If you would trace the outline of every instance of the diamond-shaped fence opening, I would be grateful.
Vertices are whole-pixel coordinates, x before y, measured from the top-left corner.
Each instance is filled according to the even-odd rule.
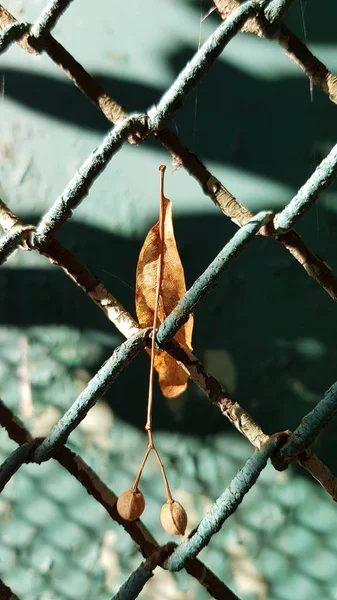
[[[143,113],[129,115],[51,34],[51,30],[71,1],[52,0],[34,24],[20,22],[0,5],[0,51],[3,52],[15,43],[29,53],[48,55],[114,126],[74,175],[64,190],[35,226],[23,223],[0,199],[0,221],[4,234],[0,241],[0,261],[2,265],[16,248],[39,253],[61,268],[74,281],[126,338],[88,383],[45,438],[34,438],[6,404],[1,403],[1,423],[16,446],[3,461],[0,473],[1,491],[16,472],[55,459],[69,474],[62,485],[65,494],[72,490],[70,475],[78,481],[114,521],[122,525],[145,558],[116,594],[116,598],[135,599],[159,566],[174,573],[184,569],[206,589],[209,596],[220,599],[237,597],[197,556],[243,500],[270,459],[276,470],[283,471],[292,463],[297,463],[315,478],[333,499],[337,500],[337,480],[311,449],[312,444],[334,415],[337,408],[337,383],[333,384],[310,412],[305,415],[295,430],[265,434],[256,422],[230,395],[191,352],[179,346],[172,338],[238,255],[249,245],[254,236],[269,236],[288,250],[292,256],[333,300],[337,300],[337,278],[325,261],[311,250],[293,228],[337,174],[337,145],[332,149],[282,211],[276,214],[267,211],[252,215],[203,164],[165,124],[212,66],[230,41],[241,30],[276,41],[309,77],[311,86],[319,86],[332,102],[337,103],[337,79],[281,21],[292,0],[249,0],[240,4],[237,0],[214,0],[214,4],[223,21],[184,67],[176,79],[154,106]],[[239,229],[190,288],[174,310],[158,328],[155,342],[185,366],[190,377],[206,396],[253,446],[255,451],[191,533],[180,544],[170,543],[160,546],[141,521],[126,522],[117,514],[115,494],[81,457],[67,447],[67,439],[122,371],[150,343],[149,336],[103,285],[55,236],[87,194],[108,163],[125,143],[140,145],[154,137],[200,185],[203,191]],[[48,484],[36,501],[35,516],[27,509],[21,523],[15,525],[20,532],[23,557],[26,540],[31,540],[39,520],[36,514],[51,522],[59,519],[57,507],[48,505]],[[74,575],[78,592],[68,597],[80,598],[84,583],[73,555],[67,559],[61,576],[60,593],[67,587],[67,569]],[[95,531],[90,524],[82,530],[66,519],[63,528],[72,528],[74,548],[80,548]],[[62,552],[62,525],[54,526],[54,544]],[[15,598],[14,594],[2,581],[1,598]],[[48,590],[48,564],[40,584]],[[37,546],[34,550],[37,562],[43,562],[43,553]],[[50,485],[62,476],[59,465],[57,473],[50,481]],[[26,487],[35,474],[27,471]],[[10,563],[12,556],[9,549],[4,559]]]

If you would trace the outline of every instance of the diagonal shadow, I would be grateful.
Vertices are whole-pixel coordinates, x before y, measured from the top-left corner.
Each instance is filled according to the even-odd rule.
[[[199,85],[196,92],[188,96],[183,106],[176,114],[171,124],[176,129],[182,141],[208,164],[212,161],[217,162],[277,181],[296,189],[301,186],[332,146],[337,134],[337,122],[335,118],[335,107],[320,90],[315,90],[312,104],[307,79],[303,76],[266,81],[260,81],[222,62],[218,61]],[[110,128],[104,117],[72,83],[47,76],[6,68],[0,71],[4,81],[5,97],[12,99],[38,112],[84,129],[105,132]],[[155,103],[164,91],[148,85],[124,81],[94,73],[105,89],[128,111],[143,110]],[[169,59],[173,72],[178,73],[195,52],[193,47],[183,47]]]

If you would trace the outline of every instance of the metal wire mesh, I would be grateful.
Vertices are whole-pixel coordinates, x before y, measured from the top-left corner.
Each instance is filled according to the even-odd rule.
[[[206,168],[195,154],[190,153],[177,136],[165,127],[165,122],[174,114],[189,93],[212,66],[229,41],[242,29],[277,41],[303,70],[314,84],[318,86],[337,104],[337,79],[306,47],[280,20],[291,4],[291,0],[249,0],[241,4],[234,0],[214,0],[223,22],[186,65],[171,86],[155,105],[144,113],[128,115],[51,35],[50,31],[71,1],[52,0],[33,25],[18,22],[4,7],[0,6],[0,52],[4,52],[14,41],[28,52],[37,54],[45,52],[113,124],[112,129],[79,169],[36,227],[25,224],[0,199],[0,222],[5,234],[0,240],[0,264],[4,263],[15,249],[35,250],[63,269],[94,302],[127,339],[118,347],[44,439],[34,439],[21,422],[3,402],[0,407],[0,422],[19,447],[2,463],[0,470],[1,491],[16,471],[25,463],[42,463],[54,457],[103,506],[110,516],[125,528],[146,558],[120,589],[115,598],[136,598],[158,565],[173,571],[184,569],[201,583],[214,598],[235,598],[234,594],[196,557],[242,501],[270,459],[277,470],[286,469],[291,462],[296,462],[309,472],[333,498],[337,501],[337,479],[310,449],[317,436],[337,411],[337,383],[333,384],[313,410],[304,417],[296,430],[266,435],[250,415],[235,402],[193,354],[180,347],[172,338],[190,314],[216,284],[227,267],[249,244],[255,235],[271,236],[285,247],[308,273],[333,299],[337,300],[337,278],[328,265],[312,251],[292,228],[318,197],[321,191],[333,182],[337,174],[337,144],[319,165],[308,180],[279,214],[264,212],[253,216]],[[254,446],[254,453],[196,528],[180,545],[170,544],[160,547],[141,522],[126,522],[117,513],[115,495],[80,457],[74,454],[66,445],[68,437],[103,393],[109,388],[120,373],[149,343],[149,333],[143,330],[96,278],[54,236],[84,198],[109,161],[126,142],[140,145],[150,137],[156,138],[200,184],[203,190],[239,228],[210,265],[195,282],[157,331],[156,342],[184,365],[191,377],[207,397]],[[1,598],[16,598],[5,584],[0,582]]]

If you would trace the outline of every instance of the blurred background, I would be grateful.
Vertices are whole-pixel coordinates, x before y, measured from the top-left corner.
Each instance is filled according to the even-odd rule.
[[[195,313],[194,352],[267,433],[295,427],[337,378],[336,305],[281,246],[268,238],[256,238]],[[169,125],[187,146],[203,160],[210,171],[251,211],[282,209],[337,141],[336,106],[318,89],[310,90],[308,79],[276,43],[242,33],[233,40]],[[18,250],[0,270],[0,396],[36,435],[45,435],[123,338],[77,286],[42,256]],[[108,600],[142,559],[131,539],[57,462],[50,461],[41,465],[24,465],[5,488],[0,501],[1,521],[0,576],[22,600]],[[96,275],[133,316],[136,261],[145,236],[158,217],[159,164],[167,164],[166,195],[172,200],[176,237],[189,287],[236,230],[182,168],[172,172],[171,157],[152,139],[139,147],[124,145],[92,187],[90,193],[57,237]],[[332,500],[306,472],[293,466],[280,474],[269,465],[239,508],[199,557],[244,600],[337,599],[336,508]],[[5,202],[26,223],[36,224],[111,126],[47,56],[34,57],[13,44],[0,60],[0,191]],[[143,111],[157,101],[186,63],[221,21],[214,12],[203,20],[211,5],[207,0],[176,0],[118,3],[81,1],[73,2],[52,33],[127,111]],[[252,453],[252,447],[190,381],[187,391],[176,400],[164,400],[156,383],[154,417],[155,440],[162,457],[175,498],[185,506],[191,530]],[[149,361],[144,352],[127,368],[69,439],[69,443],[118,495],[132,484],[146,444],[145,424]],[[333,0],[295,0],[285,22],[330,70],[337,73],[336,32],[337,5]],[[296,227],[308,245],[336,271],[337,186],[324,193]],[[146,600],[207,600],[208,593],[184,571],[173,575],[158,569],[140,596]],[[160,526],[159,513],[166,496],[158,466],[151,459],[144,470],[141,488],[147,500],[143,520],[161,544],[169,539]],[[332,422],[314,446],[318,456],[336,473],[336,424]],[[6,0],[5,6],[18,20],[34,22],[46,0]],[[1,462],[17,446],[1,431],[0,446]]]

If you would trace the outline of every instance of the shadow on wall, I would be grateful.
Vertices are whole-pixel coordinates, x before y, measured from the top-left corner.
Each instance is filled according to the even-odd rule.
[[[307,79],[299,70],[298,77],[259,80],[228,65],[218,61],[200,83],[196,92],[189,95],[183,106],[176,114],[171,124],[185,145],[207,162],[219,162],[289,186],[294,189],[300,187],[331,148],[337,136],[337,123],[335,117],[335,105],[316,87],[312,103]],[[109,124],[104,117],[72,83],[45,76],[3,68],[0,73],[4,83],[5,97],[15,100],[34,110],[67,123],[71,123],[84,129],[106,132],[109,128]],[[142,111],[157,102],[164,90],[130,81],[123,81],[97,73],[93,73],[107,91],[128,111]],[[176,75],[194,55],[195,48],[183,47],[168,59],[172,70]],[[155,144],[152,139],[146,143]]]
[[[270,238],[255,238],[247,249],[223,276],[220,283],[195,312],[194,352],[230,390],[234,398],[251,413],[266,432],[272,432],[295,427],[304,414],[311,410],[327,388],[336,380],[336,304],[305,272],[283,247]],[[101,330],[115,335],[115,329],[91,301],[56,267],[45,269],[10,269],[5,266],[0,271],[0,284],[3,291],[0,301],[0,313],[7,324],[22,327],[59,324],[71,326],[83,330]],[[128,240],[76,222],[68,222],[57,237],[100,278],[127,310],[134,314],[134,273],[141,242]],[[176,218],[175,231],[189,287],[233,234],[237,228],[222,217]],[[164,401],[156,387],[155,428],[180,431],[205,436],[230,426],[217,409],[211,406],[194,384],[190,383],[188,390],[179,401]],[[144,421],[149,362],[144,352],[121,374],[107,395],[113,409],[119,416],[140,428],[144,427]],[[319,441],[319,453],[325,461],[334,466],[336,453],[335,426],[333,422]],[[302,232],[308,243],[316,240],[316,215],[314,210],[303,219]],[[322,212],[320,217],[334,239],[337,220],[335,214]],[[337,261],[332,247],[324,249],[324,257],[336,271]],[[102,361],[93,367],[92,374],[111,353],[115,344],[102,348]],[[27,222],[34,222],[34,217],[27,216]]]

